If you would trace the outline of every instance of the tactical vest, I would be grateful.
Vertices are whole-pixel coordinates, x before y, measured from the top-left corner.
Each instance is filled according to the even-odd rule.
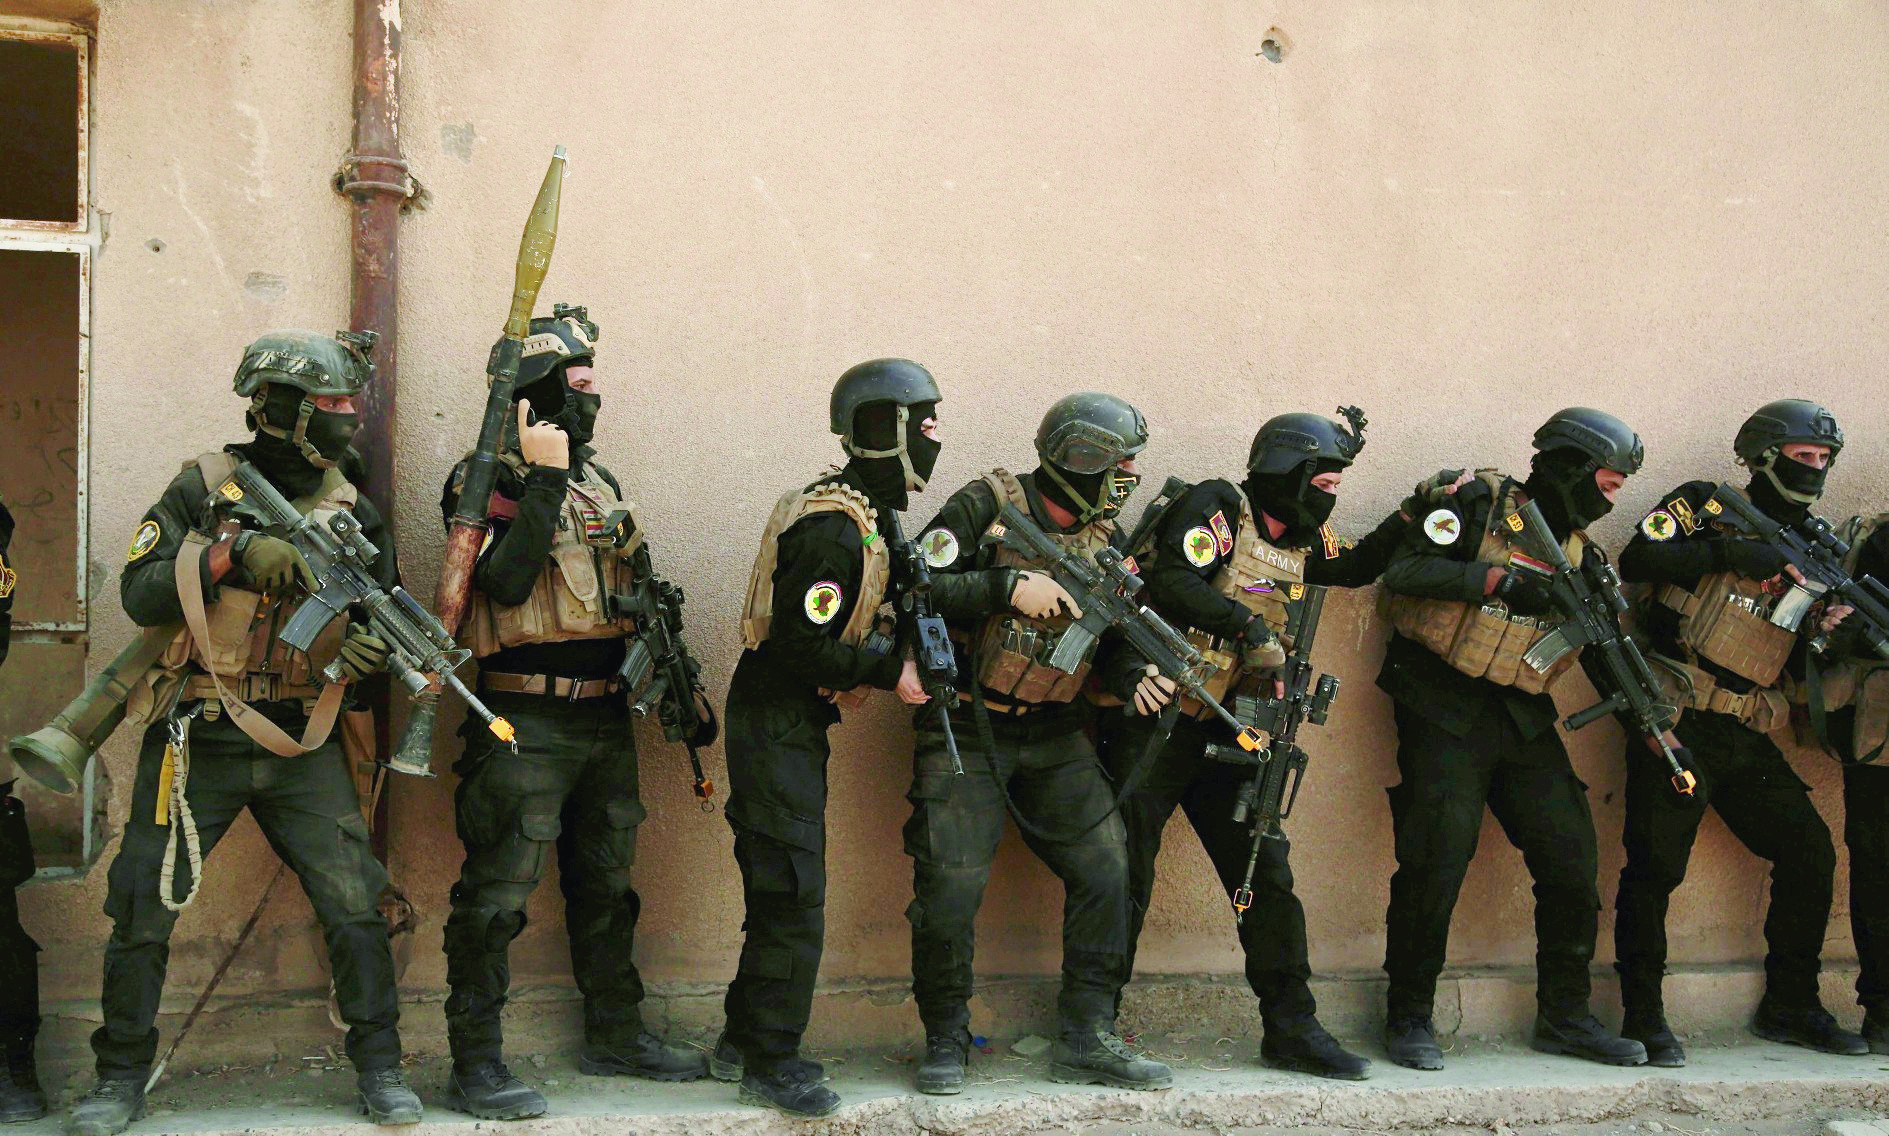
[[[802,518],[821,512],[842,512],[857,526],[864,551],[864,565],[853,610],[837,641],[849,646],[859,646],[873,629],[881,605],[885,602],[890,580],[890,553],[877,530],[877,511],[863,492],[837,481],[825,481],[804,489],[788,491],[779,499],[766,524],[751,574],[741,624],[744,646],[753,650],[769,637],[774,606],[773,579],[778,562],[780,536]]]
[[[1555,618],[1539,619],[1516,614],[1493,595],[1474,602],[1419,597],[1385,591],[1384,614],[1398,632],[1418,642],[1464,674],[1532,694],[1544,692],[1576,663],[1579,651],[1568,652],[1544,673],[1536,671],[1523,660],[1525,653],[1559,623]],[[1491,490],[1491,506],[1476,561],[1508,567],[1521,550],[1509,542],[1505,520],[1517,508],[1515,487],[1504,492],[1505,478],[1494,470],[1478,470],[1475,475]],[[1584,533],[1576,530],[1562,545],[1570,564],[1579,566],[1586,539]]]
[[[632,558],[644,543],[643,531],[630,520],[631,507],[587,464],[570,472],[548,563],[540,572],[526,601],[514,606],[499,605],[482,592],[474,590],[462,638],[478,659],[520,645],[587,639],[626,637],[636,632],[634,619],[609,617],[609,597],[627,594],[632,588]],[[526,467],[518,454],[505,453],[500,460],[522,478]]]
[[[1797,632],[1769,622],[1777,598],[1767,593],[1762,583],[1725,570],[1703,576],[1692,592],[1672,583],[1661,584],[1653,592],[1654,601],[1678,613],[1678,640],[1689,656],[1686,663],[1709,662],[1765,688],[1776,683],[1796,643]]]
[[[1889,663],[1871,657],[1847,658],[1820,671],[1818,686],[1825,712],[1855,707],[1851,742],[1853,759],[1858,762],[1875,762],[1889,749]],[[1872,517],[1853,517],[1836,528],[1836,535],[1851,547],[1843,567],[1853,575],[1858,569],[1862,545],[1889,520],[1889,512]],[[1809,683],[1785,675],[1780,686],[1791,703],[1808,705],[1811,694]],[[1809,716],[1793,716],[1800,744],[1823,745],[1826,739],[1816,736]]]
[[[1070,702],[1079,694],[1093,662],[1086,657],[1073,673],[1057,670],[1046,662],[1073,619],[1059,615],[1046,620],[1030,619],[1012,611],[990,615],[975,634],[979,684],[987,691],[1023,703]],[[1091,555],[1108,545],[1117,528],[1115,520],[1099,516],[1072,534],[1045,533],[1058,547]],[[1028,497],[1020,479],[1001,468],[982,477],[999,502],[1008,502],[1027,515],[1031,512]],[[1000,543],[993,557],[994,566],[1040,571],[1047,568]]]
[[[1233,549],[1210,584],[1220,593],[1260,617],[1274,632],[1283,632],[1295,586],[1301,591],[1306,577],[1307,551],[1280,547],[1265,538],[1265,528],[1242,493],[1240,515]],[[1241,643],[1215,636],[1201,629],[1191,629],[1186,637],[1217,670],[1203,688],[1215,701],[1222,701],[1245,677],[1241,662]],[[1205,705],[1184,696],[1183,711],[1198,715],[1212,712]]]

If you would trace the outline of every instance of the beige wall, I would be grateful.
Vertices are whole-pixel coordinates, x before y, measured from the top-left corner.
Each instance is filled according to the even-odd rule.
[[[1029,465],[1033,422],[1055,396],[1089,386],[1129,396],[1151,417],[1150,479],[1236,472],[1256,423],[1274,412],[1361,403],[1376,424],[1336,519],[1359,533],[1438,465],[1525,465],[1528,432],[1551,409],[1580,402],[1623,414],[1649,439],[1649,463],[1601,534],[1612,547],[1663,490],[1690,477],[1731,475],[1728,436],[1753,404],[1785,393],[1824,400],[1852,432],[1828,510],[1837,515],[1889,497],[1881,419],[1889,266],[1881,215],[1889,6],[1831,1],[1792,9],[1722,1],[1630,6],[1444,2],[789,3],[508,5],[410,0],[405,5],[404,147],[432,199],[403,223],[400,533],[407,576],[425,589],[438,565],[437,484],[475,432],[486,349],[501,322],[520,225],[553,143],[570,147],[560,246],[544,299],[585,303],[604,328],[602,452],[639,506],[666,573],[687,584],[694,639],[720,693],[734,660],[737,596],[769,502],[838,454],[823,425],[830,380],[862,357],[909,354],[939,375],[949,444],[919,517],[983,468]],[[236,436],[241,410],[226,384],[243,342],[271,326],[338,327],[346,314],[346,210],[327,185],[348,144],[350,6],[340,0],[283,0],[190,7],[107,0],[99,17],[95,199],[111,230],[94,270],[93,540],[100,657],[130,635],[111,600],[123,541],[180,459]],[[1321,973],[1371,973],[1381,957],[1393,740],[1387,701],[1371,685],[1385,632],[1365,594],[1330,609],[1323,662],[1346,684],[1295,817],[1296,865]],[[910,733],[883,701],[833,734],[828,980],[898,977],[907,965],[908,864],[898,850]],[[682,752],[645,737],[639,960],[657,982],[716,984],[732,973],[741,912],[726,823],[691,808]],[[1676,963],[1751,962],[1761,956],[1762,868],[1711,820],[1673,912]],[[1223,900],[1195,842],[1175,827],[1140,960],[1148,972],[1235,972],[1239,965]],[[437,940],[457,859],[447,779],[396,785],[394,869],[424,914],[407,980],[416,994],[442,986]],[[1053,973],[1057,949],[1054,881],[1012,843],[1001,856],[981,926],[985,973]],[[269,853],[246,821],[211,861],[208,886],[178,932],[172,999],[201,987],[270,871]],[[1453,964],[1522,964],[1532,957],[1528,880],[1492,825],[1455,921]],[[49,998],[95,998],[103,871],[29,892],[28,920],[46,943]],[[303,900],[284,889],[230,992],[312,986],[319,953]],[[1600,827],[1608,904],[1620,861],[1618,732],[1604,724],[1573,745]],[[516,959],[520,983],[563,980],[555,888],[543,888]],[[1829,763],[1796,756],[1833,826],[1841,808]],[[127,785],[134,739],[107,748],[109,771]],[[1292,46],[1278,65],[1257,54],[1275,24]],[[1829,954],[1851,953],[1840,897]]]

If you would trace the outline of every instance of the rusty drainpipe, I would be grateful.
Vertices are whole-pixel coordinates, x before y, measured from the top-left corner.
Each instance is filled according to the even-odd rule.
[[[397,314],[398,221],[403,207],[417,192],[399,147],[400,0],[354,0],[354,40],[353,146],[336,178],[336,189],[351,202],[351,328],[376,332],[380,339],[373,353],[376,379],[365,388],[358,448],[364,455],[366,471],[364,490],[376,502],[391,532],[394,524],[393,455],[399,348]],[[389,753],[390,742],[387,698],[383,686],[373,708],[376,755]],[[374,852],[384,863],[387,858],[387,797],[383,793],[376,803],[373,828]]]

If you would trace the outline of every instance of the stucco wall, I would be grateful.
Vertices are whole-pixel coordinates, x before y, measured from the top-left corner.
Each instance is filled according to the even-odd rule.
[[[519,229],[553,143],[570,147],[560,244],[544,299],[585,303],[603,327],[601,450],[639,506],[664,572],[687,585],[693,638],[719,696],[734,660],[738,597],[768,504],[839,453],[824,429],[826,391],[844,366],[881,353],[922,359],[941,379],[948,446],[917,520],[984,468],[1028,466],[1035,418],[1059,394],[1094,387],[1129,397],[1152,419],[1148,480],[1236,473],[1255,425],[1274,412],[1359,403],[1375,423],[1335,519],[1360,533],[1438,465],[1525,466],[1528,432],[1553,408],[1583,402],[1623,414],[1648,438],[1649,461],[1599,535],[1612,548],[1661,492],[1688,477],[1730,476],[1729,434],[1756,403],[1785,393],[1822,399],[1851,431],[1827,510],[1837,516],[1886,499],[1883,376],[1889,269],[1881,218],[1889,6],[1832,2],[1793,9],[1721,0],[1634,6],[1447,2],[637,3],[574,0],[556,7],[407,0],[402,131],[429,206],[404,220],[398,522],[407,577],[424,593],[438,566],[437,485],[475,432],[486,350],[502,319]],[[98,20],[94,199],[110,226],[94,272],[92,488],[96,652],[102,660],[131,634],[113,602],[121,547],[176,463],[240,432],[228,378],[243,343],[270,326],[338,327],[346,316],[346,209],[327,184],[348,144],[350,5],[334,0],[175,5],[107,1]],[[1391,861],[1384,787],[1395,779],[1389,704],[1371,685],[1385,632],[1366,593],[1329,608],[1322,664],[1345,680],[1294,820],[1296,867],[1320,973],[1373,972]],[[894,978],[906,970],[909,866],[899,849],[910,732],[884,699],[833,734],[827,979]],[[726,823],[691,807],[682,752],[645,737],[639,962],[657,983],[717,983],[733,972],[741,905]],[[1711,819],[1672,912],[1675,963],[1751,962],[1761,956],[1762,868]],[[1234,972],[1239,966],[1224,901],[1192,836],[1173,827],[1141,957],[1144,972]],[[458,858],[447,779],[395,784],[393,869],[424,914],[406,981],[415,994],[440,989],[439,931]],[[274,864],[247,820],[210,861],[208,886],[177,932],[171,998],[185,1006],[224,951]],[[980,926],[983,973],[1053,973],[1058,951],[1055,882],[1012,841],[1001,855]],[[1457,910],[1452,965],[1521,965],[1533,956],[1527,875],[1492,823]],[[26,893],[52,1000],[95,999],[104,871]],[[305,903],[288,888],[229,980],[228,993],[318,986],[319,950]],[[1600,827],[1607,904],[1620,863],[1619,733],[1602,724],[1572,745]],[[557,891],[542,888],[514,958],[519,983],[564,981]],[[1796,756],[1834,828],[1841,818],[1832,765]],[[1828,954],[1851,954],[1841,880]],[[111,775],[128,785],[134,738],[107,747]],[[1274,25],[1290,46],[1279,64],[1258,54]]]

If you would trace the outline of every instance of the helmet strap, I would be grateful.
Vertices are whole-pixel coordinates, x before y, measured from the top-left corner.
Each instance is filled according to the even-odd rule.
[[[1113,468],[1107,470],[1099,485],[1097,501],[1092,502],[1081,494],[1063,475],[1055,463],[1047,460],[1042,461],[1042,468],[1052,481],[1068,495],[1071,501],[1079,504],[1081,508],[1077,515],[1078,522],[1085,525],[1106,511],[1112,495],[1112,486],[1115,474]]]
[[[843,448],[852,456],[864,459],[899,458],[905,486],[908,492],[921,492],[928,483],[928,478],[920,477],[911,463],[907,440],[907,433],[910,416],[909,406],[898,405],[895,427],[897,442],[894,447],[887,449],[867,449],[856,444],[850,429],[842,438]]]
[[[1774,446],[1767,449],[1752,467],[1755,472],[1762,475],[1783,499],[1794,504],[1807,507],[1816,503],[1820,499],[1821,493],[1808,493],[1788,487],[1778,476],[1776,470],[1776,463],[1782,456],[1780,447]]]

